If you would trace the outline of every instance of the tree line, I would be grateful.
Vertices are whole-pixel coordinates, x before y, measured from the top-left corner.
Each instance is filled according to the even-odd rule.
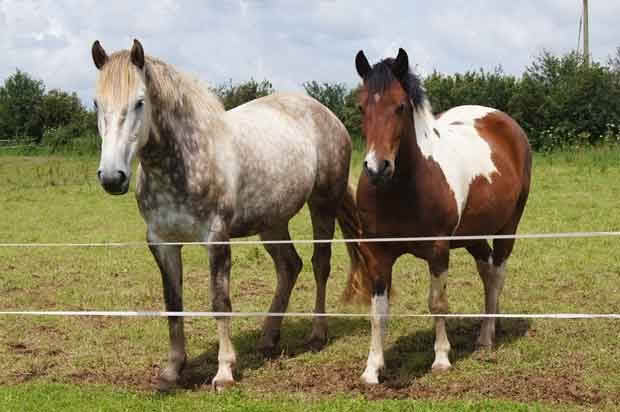
[[[544,51],[535,58],[520,77],[506,74],[500,66],[491,71],[480,70],[448,75],[435,71],[422,79],[435,113],[439,113],[457,105],[476,104],[497,108],[513,116],[524,128],[535,151],[546,151],[564,147],[616,142],[620,139],[620,46],[606,63],[594,62],[586,65],[581,55],[574,51],[560,56]],[[99,144],[96,126],[96,115],[93,110],[84,106],[76,94],[54,89],[47,91],[43,82],[18,69],[14,74],[8,77],[0,88],[0,139],[32,144],[53,151],[97,152]],[[362,145],[361,118],[357,101],[359,86],[350,89],[343,83],[309,81],[303,84],[305,91],[331,109],[343,122],[357,145]],[[251,80],[237,84],[230,81],[213,88],[227,110],[254,99],[271,94],[276,90],[268,80]]]

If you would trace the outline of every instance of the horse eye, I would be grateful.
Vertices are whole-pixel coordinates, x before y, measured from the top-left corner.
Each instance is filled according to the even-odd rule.
[[[144,104],[144,99],[140,99],[136,102],[135,107],[136,111],[137,110],[142,108]]]
[[[364,107],[361,105],[356,106],[358,107],[359,112],[363,114],[364,112]]]
[[[402,103],[400,104],[396,107],[395,111],[397,114],[401,114],[404,111],[405,105]]]
[[[99,110],[98,109],[98,104],[96,100],[93,100],[93,103],[95,111]]]

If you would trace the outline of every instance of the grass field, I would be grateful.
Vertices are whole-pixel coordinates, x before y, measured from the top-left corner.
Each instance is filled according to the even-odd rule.
[[[473,346],[480,322],[472,320],[448,321],[454,369],[447,374],[431,374],[433,331],[430,319],[392,319],[386,343],[387,367],[382,385],[367,388],[358,381],[367,355],[370,328],[367,319],[329,319],[330,343],[321,353],[310,352],[304,342],[312,327],[309,319],[285,318],[279,358],[265,360],[254,350],[263,320],[254,318],[233,320],[233,340],[238,352],[237,387],[222,395],[212,394],[208,384],[216,371],[217,345],[214,321],[205,317],[185,320],[190,362],[183,375],[184,388],[168,396],[154,395],[151,384],[168,352],[166,319],[29,317],[4,316],[0,330],[0,410],[203,410],[316,411],[381,410],[614,410],[620,401],[620,329],[617,320],[504,320],[495,350],[478,354]],[[25,157],[0,155],[0,242],[119,242],[144,240],[145,226],[140,217],[132,194],[115,198],[104,193],[95,180],[96,158]],[[0,310],[162,310],[163,302],[159,274],[147,248],[0,248]],[[501,307],[507,313],[579,312],[592,313],[620,313],[620,239],[614,238],[519,240],[508,266],[509,271]],[[519,233],[620,230],[620,148],[608,147],[535,156],[532,191]],[[231,295],[234,311],[264,311],[268,306],[276,283],[271,261],[261,246],[234,246]],[[391,313],[427,313],[428,274],[423,262],[405,256],[395,266],[394,283],[398,290]],[[475,313],[482,311],[482,287],[470,257],[463,250],[452,253],[449,293],[452,312]],[[185,247],[185,310],[209,310],[207,258],[202,247]],[[348,262],[344,245],[335,245],[328,294],[328,311],[356,312],[367,309],[344,306],[339,299],[345,284]],[[311,312],[315,286],[310,261],[312,246],[298,245],[305,266],[291,298],[290,311]],[[306,209],[291,222],[293,238],[310,238],[311,232]],[[358,160],[351,175],[359,173]]]

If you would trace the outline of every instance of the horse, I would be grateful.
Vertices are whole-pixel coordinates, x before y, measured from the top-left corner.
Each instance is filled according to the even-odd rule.
[[[472,235],[511,235],[515,233],[525,207],[530,187],[532,155],[526,134],[515,120],[499,110],[480,106],[457,106],[435,117],[419,78],[410,71],[408,54],[401,47],[396,58],[387,58],[371,66],[362,50],[356,55],[356,69],[363,81],[359,94],[359,106],[362,113],[362,129],[365,136],[366,150],[356,195],[361,231],[367,237],[444,237]],[[435,356],[432,371],[444,371],[451,367],[449,356],[450,347],[443,315],[448,313],[447,284],[450,249],[465,248],[475,260],[485,293],[485,313],[491,314],[499,313],[498,299],[504,284],[506,262],[513,249],[514,238],[494,239],[492,250],[487,240],[456,240],[377,242],[363,243],[361,250],[364,261],[350,276],[345,294],[346,299],[360,299],[370,304],[371,330],[370,349],[362,380],[370,384],[378,384],[380,371],[384,367],[383,340],[387,330],[393,264],[400,255],[411,254],[426,261],[430,272],[429,310],[435,317]],[[491,347],[495,336],[495,318],[484,318],[477,343],[481,347]]]
[[[291,240],[287,222],[305,205],[309,206],[314,239],[333,239],[336,219],[346,237],[357,236],[354,195],[348,184],[351,143],[347,130],[334,114],[317,101],[304,94],[276,93],[225,111],[218,97],[192,77],[182,74],[164,61],[146,55],[140,41],[134,40],[132,48],[108,55],[97,40],[92,45],[92,58],[98,71],[95,105],[102,144],[97,177],[104,190],[113,195],[126,194],[129,188],[132,158],[139,160],[135,193],[139,210],[146,224],[149,247],[161,273],[166,311],[183,312],[181,246],[171,242],[204,242],[209,256],[211,305],[214,312],[232,312],[229,291],[231,260],[230,239],[258,234],[263,241]],[[302,268],[302,260],[291,243],[271,244],[264,244],[275,265],[277,285],[269,312],[285,312],[296,280]],[[165,392],[176,386],[187,358],[182,316],[170,316],[168,320],[170,344],[168,360],[157,378],[157,388]],[[235,382],[232,371],[236,355],[231,339],[230,316],[218,315],[216,319],[219,344],[217,372],[212,381],[213,387],[219,390]],[[314,244],[312,263],[316,285],[315,314],[325,313],[326,286],[330,271],[331,243]],[[258,348],[267,354],[274,352],[280,336],[282,316],[265,318]],[[327,320],[320,316],[314,318],[309,344],[318,350],[327,342]],[[355,245],[348,245],[353,267],[356,261]]]

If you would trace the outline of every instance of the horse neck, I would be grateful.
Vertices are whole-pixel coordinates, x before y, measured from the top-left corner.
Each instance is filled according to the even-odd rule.
[[[160,62],[155,61],[149,69],[156,73],[151,73],[148,87],[151,106],[151,129],[147,143],[141,150],[139,154],[142,167],[145,173],[153,172],[165,174],[178,172],[179,168],[188,168],[196,162],[189,160],[194,156],[212,152],[210,148],[213,133],[222,129],[220,123],[222,123],[221,115],[224,111],[216,97],[210,96],[206,90],[201,90],[182,75]],[[178,90],[170,90],[172,84]],[[165,81],[160,80],[164,77]]]
[[[420,106],[414,107],[413,112],[413,121],[405,128],[405,132],[401,139],[396,161],[396,172],[400,178],[408,179],[412,179],[417,175],[422,175],[428,170],[429,164],[428,157],[432,153],[434,141],[436,137],[435,119],[432,113],[430,105],[426,99]]]

